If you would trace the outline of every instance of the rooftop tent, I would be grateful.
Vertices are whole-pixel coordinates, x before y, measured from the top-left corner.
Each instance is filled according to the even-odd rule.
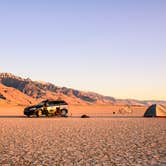
[[[166,106],[158,104],[153,104],[155,105],[152,105],[148,108],[144,114],[144,117],[166,117]]]

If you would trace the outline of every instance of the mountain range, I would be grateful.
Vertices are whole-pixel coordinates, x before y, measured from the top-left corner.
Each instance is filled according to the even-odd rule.
[[[62,99],[73,105],[136,105],[140,106],[145,105],[149,105],[155,103],[166,104],[166,101],[144,101],[129,99],[124,100],[120,99],[116,99],[113,97],[101,95],[97,93],[91,92],[87,92],[65,87],[60,87],[50,83],[38,81],[34,81],[28,78],[23,78],[10,73],[0,73],[0,103],[6,104],[25,105],[30,105],[45,99]]]

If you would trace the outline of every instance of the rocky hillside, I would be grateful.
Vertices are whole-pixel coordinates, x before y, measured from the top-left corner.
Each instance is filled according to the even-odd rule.
[[[53,85],[55,84],[47,83],[43,83],[35,81],[33,81],[30,79],[29,78],[25,79],[14,75],[10,73],[0,73],[0,83],[7,87],[11,87],[16,90],[17,90],[25,95],[29,97],[35,101],[46,99],[63,99],[70,103],[71,104],[79,104],[83,105],[92,104],[115,104],[116,100],[114,98],[110,97],[106,97],[102,95],[100,95],[96,93],[90,92],[86,92],[80,91],[73,89],[64,87],[60,87]],[[15,97],[17,101],[17,94]]]
[[[10,73],[0,73],[0,101],[3,102],[5,101],[23,105],[26,105],[37,102],[44,99],[61,99],[66,100],[69,104],[88,105],[98,104],[111,105],[139,105],[139,106],[152,104],[155,103],[164,103],[164,101],[150,101],[128,100],[124,100],[116,99],[112,97],[105,96],[92,92],[86,92],[73,89],[64,87],[59,87],[51,83],[46,83],[42,82],[34,81],[28,78],[22,78],[14,75]]]
[[[2,84],[0,84],[0,104],[6,104],[21,105],[29,105],[35,102],[36,100],[30,97],[25,94],[14,88],[5,86]]]

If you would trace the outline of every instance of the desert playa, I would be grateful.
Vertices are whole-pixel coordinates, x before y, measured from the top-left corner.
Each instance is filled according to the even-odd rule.
[[[166,166],[166,0],[67,0],[0,0],[0,166]]]
[[[166,165],[166,156],[166,122],[165,118],[144,118],[140,115],[136,114],[132,117],[131,115],[113,115],[108,106],[104,108],[102,113],[102,106],[94,107],[93,112],[91,107],[80,107],[72,106],[72,116],[67,118],[52,117],[48,118],[43,117],[39,118],[28,118],[23,115],[22,111],[23,107],[12,107],[0,109],[0,165],[49,165],[125,165]],[[92,117],[85,119],[78,117],[84,112],[83,111]]]

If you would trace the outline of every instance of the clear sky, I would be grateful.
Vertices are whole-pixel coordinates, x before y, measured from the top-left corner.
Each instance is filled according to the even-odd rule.
[[[18,75],[32,78],[34,80],[43,80],[54,83],[59,86],[64,86],[87,91],[94,91],[102,94],[120,98],[153,99],[166,100],[166,0],[71,0],[0,0],[0,72],[11,72]]]

